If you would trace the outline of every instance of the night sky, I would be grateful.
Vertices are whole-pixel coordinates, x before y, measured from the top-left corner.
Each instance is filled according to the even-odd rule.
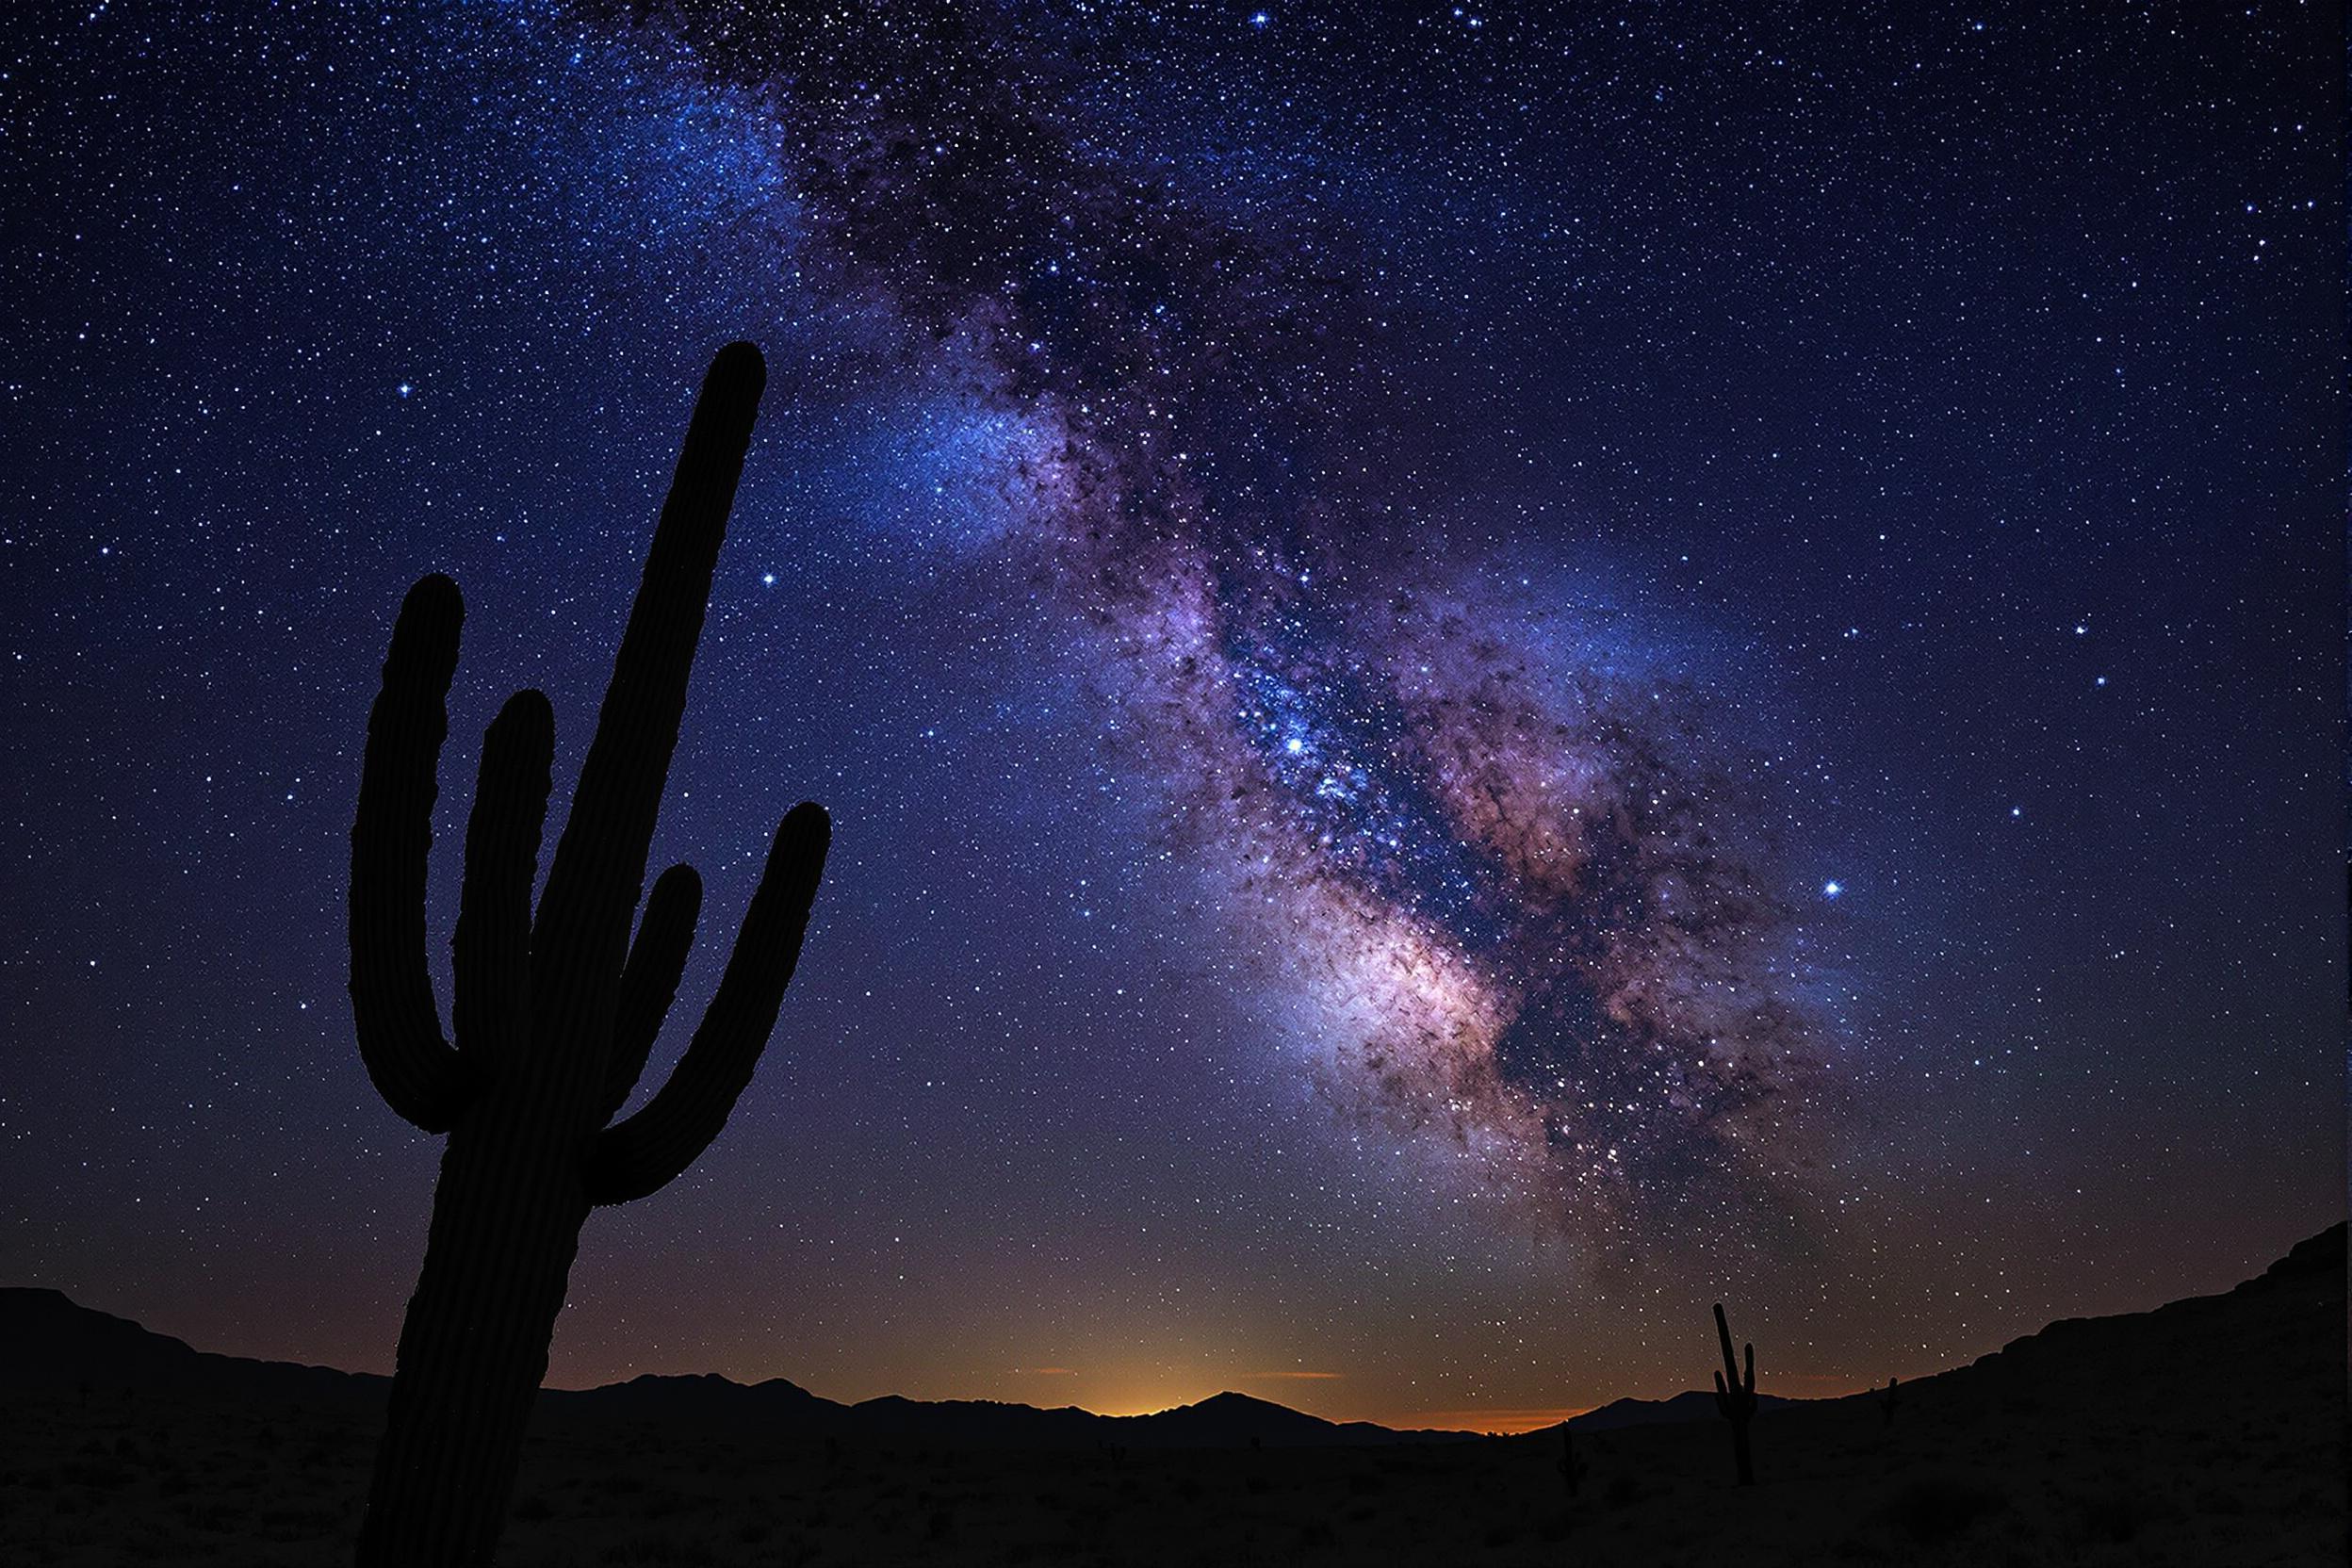
[[[667,1191],[590,1221],[549,1377],[574,1386],[657,1370],[788,1377],[829,1396],[973,1396],[1136,1412],[1234,1388],[1332,1416],[1497,1428],[1704,1381],[1722,1298],[1772,1393],[1829,1394],[1969,1359],[2049,1320],[2227,1286],[2344,1211],[2343,41],[2330,7],[842,5],[313,4],[31,3],[0,19],[0,1271],[220,1350],[385,1370],[422,1245],[439,1145],[390,1114],[360,1068],[343,986],[345,867],[367,709],[401,592],[438,569],[467,596],[432,883],[441,985],[478,739],[508,691],[539,685],[557,711],[557,812],[578,766],[700,367],[727,339],[760,342],[772,370],[653,854],[703,871],[706,923],[662,1057],[708,997],[778,813],[806,795],[832,808],[835,847],[800,972],[761,1069],[722,1139]]]

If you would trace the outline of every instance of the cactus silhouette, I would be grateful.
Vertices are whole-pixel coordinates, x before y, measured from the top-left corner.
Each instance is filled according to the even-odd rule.
[[[1714,1377],[1716,1406],[1731,1424],[1739,1485],[1754,1485],[1750,1426],[1757,1406],[1755,1385],[1755,1357],[1752,1344],[1746,1345],[1744,1379],[1734,1358],[1732,1341],[1723,1305],[1717,1302],[1713,1310],[1724,1366]]]
[[[1562,1442],[1562,1452],[1556,1463],[1562,1478],[1566,1494],[1572,1500],[1577,1496],[1589,1468],[1585,1460],[1576,1452],[1572,1427],[1563,1421],[1560,1428]]]
[[[1890,1377],[1890,1382],[1879,1396],[1885,1428],[1890,1428],[1894,1425],[1899,1406],[1899,1378]]]
[[[630,932],[713,575],[766,374],[757,349],[735,343],[713,359],[690,422],[567,819],[534,916],[531,894],[550,786],[553,720],[545,695],[530,690],[510,698],[487,731],[466,841],[460,909],[453,935],[452,1043],[444,1037],[426,964],[424,900],[437,767],[464,610],[455,585],[440,575],[418,580],[403,601],[372,710],[351,847],[351,988],[359,1050],[370,1078],[393,1111],[428,1132],[447,1132],[423,1266],[403,1322],[388,1413],[357,1549],[361,1565],[481,1564],[495,1549],[581,1227],[592,1208],[647,1196],[679,1174],[718,1134],[765,1046],[796,962],[830,836],[826,813],[806,802],[784,815],[717,991],[670,1080],[636,1113],[608,1126],[641,1075],[691,949],[702,888],[691,867],[673,866],[655,882],[632,943]]]

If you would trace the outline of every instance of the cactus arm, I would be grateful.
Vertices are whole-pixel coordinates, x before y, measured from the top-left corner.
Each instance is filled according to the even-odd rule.
[[[654,884],[621,977],[611,1061],[606,1075],[603,1103],[596,1122],[600,1127],[619,1110],[636,1085],[675,995],[692,945],[702,895],[701,879],[690,865],[670,866]]]
[[[450,1023],[458,1040],[469,1052],[497,1046],[511,1050],[526,1037],[532,890],[551,783],[553,724],[551,709],[544,694],[530,689],[512,696],[485,734],[473,808],[468,824],[460,911],[452,938],[454,991]]]
[[[598,1135],[589,1152],[583,1178],[588,1199],[596,1205],[628,1201],[658,1190],[686,1168],[718,1134],[750,1077],[774,1025],[798,956],[830,838],[830,820],[821,807],[804,802],[782,820],[720,986],[685,1054],[663,1086],[644,1108]]]
[[[392,1111],[428,1133],[452,1126],[467,1097],[467,1074],[443,1034],[425,957],[425,895],[438,756],[447,727],[445,698],[454,671],[464,611],[455,584],[437,573],[416,582],[402,603],[370,717],[351,849],[348,923],[351,956],[350,988],[358,1047],[370,1080]]]
[[[758,349],[739,342],[720,351],[704,380],[653,539],[571,808],[549,872],[534,938],[534,967],[595,979],[558,997],[553,1023],[558,1037],[578,1033],[564,1026],[611,1007],[639,896],[660,801],[678,734],[693,660],[705,617],[717,556],[739,482],[766,374]]]
[[[1723,1307],[1718,1302],[1713,1308],[1723,1367],[1712,1373],[1715,1403],[1731,1427],[1737,1478],[1741,1487],[1755,1484],[1750,1426],[1758,1404],[1755,1391],[1755,1360],[1753,1344],[1745,1345],[1745,1375],[1735,1356]]]

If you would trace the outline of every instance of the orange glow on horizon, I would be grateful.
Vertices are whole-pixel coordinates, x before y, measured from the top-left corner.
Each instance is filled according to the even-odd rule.
[[[1511,1435],[1549,1428],[1597,1407],[1499,1407],[1415,1412],[1378,1419],[1379,1424],[1398,1430],[1446,1430]]]

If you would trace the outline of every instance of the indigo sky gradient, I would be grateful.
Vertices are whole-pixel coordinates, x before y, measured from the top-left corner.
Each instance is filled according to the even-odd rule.
[[[351,1046],[340,908],[360,742],[392,613],[413,578],[447,570],[468,599],[433,885],[443,950],[478,738],[506,692],[538,684],[556,704],[559,792],[576,771],[697,373],[721,342],[759,340],[772,372],[654,854],[703,870],[707,929],[673,1029],[708,995],[778,811],[808,795],[837,818],[830,874],[777,1037],[725,1137],[670,1190],[591,1221],[553,1356],[558,1383],[703,1369],[814,1388],[1147,1410],[1233,1387],[1338,1417],[1499,1427],[1704,1380],[1709,1300],[1731,1301],[1772,1392],[1827,1394],[1971,1358],[2047,1320],[2227,1285],[2343,1210],[2342,40],[2328,8],[1359,7],[763,6],[97,4],[12,8],[0,26],[0,470],[6,903],[0,905],[0,1270],[217,1349],[384,1369],[421,1249],[437,1148],[380,1105]]]

